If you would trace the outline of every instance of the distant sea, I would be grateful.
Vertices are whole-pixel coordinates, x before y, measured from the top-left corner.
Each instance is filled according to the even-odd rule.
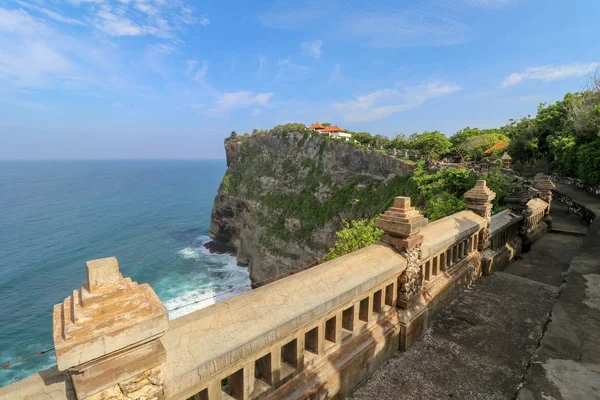
[[[52,314],[54,304],[60,303],[86,280],[85,260],[116,255],[123,275],[141,283],[149,283],[167,307],[172,308],[202,299],[206,300],[170,313],[170,319],[214,303],[213,294],[250,283],[246,268],[236,266],[235,258],[229,255],[210,254],[202,245],[209,240],[208,231],[213,200],[226,168],[225,160],[163,161],[0,161],[0,365],[52,347]],[[53,352],[7,369],[0,369],[0,387],[49,367],[55,363]]]

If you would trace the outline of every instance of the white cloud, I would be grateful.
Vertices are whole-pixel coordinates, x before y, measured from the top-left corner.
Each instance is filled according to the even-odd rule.
[[[276,81],[291,82],[299,80],[312,71],[312,68],[302,65],[292,63],[289,58],[278,61],[278,70],[277,74],[275,78]]]
[[[208,63],[207,59],[202,61],[202,66],[195,72],[192,79],[197,82],[202,82],[208,70]]]
[[[56,21],[64,23],[76,25],[85,26],[85,23],[79,20],[64,16],[58,13],[51,10],[21,1],[17,0],[17,3],[21,6],[31,10],[33,10],[45,15],[50,18]]]
[[[358,96],[353,100],[343,103],[338,103],[334,105],[334,109],[341,113],[346,122],[371,122],[380,120],[394,114],[414,108],[424,103],[430,99],[451,94],[461,90],[460,86],[454,83],[447,83],[440,81],[433,81],[419,85],[400,89],[392,88],[377,90],[366,95]]]
[[[264,66],[265,66],[267,60],[266,57],[262,56],[260,56],[259,59],[259,66],[255,76],[256,79],[261,78],[264,70]]]
[[[303,55],[318,59],[321,57],[322,49],[322,41],[320,40],[313,40],[315,41],[310,41],[302,42],[301,45],[301,51]]]
[[[600,62],[594,62],[590,63],[577,63],[558,65],[549,65],[538,67],[532,67],[526,68],[522,73],[513,73],[506,77],[502,84],[503,88],[514,86],[520,83],[524,80],[539,80],[545,82],[555,81],[572,77],[579,77],[587,75],[595,71],[600,66]]]
[[[336,64],[336,65],[330,74],[328,81],[329,84],[336,84],[346,79],[346,77],[343,73],[340,64]]]
[[[205,27],[209,25],[211,22],[209,18],[205,16],[202,16],[199,21],[200,24]]]
[[[99,11],[96,13],[95,27],[105,33],[112,36],[138,36],[146,33],[142,27],[137,25],[132,21],[126,17],[119,15],[110,11],[110,7]]]
[[[4,32],[23,35],[33,35],[41,33],[46,29],[45,25],[41,22],[36,20],[24,10],[9,10],[0,8],[0,32]]]
[[[215,103],[215,107],[210,110],[212,112],[218,114],[226,114],[236,109],[252,107],[256,108],[259,107],[268,107],[273,93],[259,93],[255,94],[250,91],[238,91],[240,92],[224,93],[219,94]]]
[[[264,26],[275,29],[300,29],[313,25],[318,25],[320,34],[324,35],[326,41],[349,41],[356,45],[364,44],[371,47],[390,48],[424,46],[452,45],[465,42],[467,34],[467,25],[459,20],[460,14],[449,7],[444,8],[433,2],[418,2],[413,5],[405,6],[399,1],[395,7],[382,6],[378,2],[362,3],[360,9],[356,7],[348,7],[341,0],[335,0],[319,2],[317,7],[309,1],[299,1],[288,4],[284,9],[275,9],[258,16],[258,22]]]

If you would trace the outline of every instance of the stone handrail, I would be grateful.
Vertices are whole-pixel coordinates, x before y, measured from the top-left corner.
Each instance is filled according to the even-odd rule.
[[[570,185],[583,189],[589,193],[600,197],[600,185],[596,185],[594,186],[586,184],[580,179],[576,178],[561,176],[554,173],[551,178],[553,182],[558,182]]]
[[[496,251],[518,237],[518,230],[520,221],[523,219],[523,216],[514,213],[510,210],[505,210],[492,216],[490,225],[491,241],[491,250]]]
[[[527,203],[528,209],[528,215],[526,221],[527,229],[530,230],[539,224],[545,216],[548,209],[548,205],[545,201],[537,198],[531,200]]]
[[[421,284],[426,289],[433,285],[435,280],[445,272],[449,272],[470,254],[477,251],[478,237],[480,230],[486,226],[486,220],[471,211],[462,211],[429,224],[420,231],[424,238],[421,248]]]
[[[406,267],[406,260],[387,246],[380,244],[368,247],[267,285],[173,320],[164,340],[167,351],[167,359],[164,367],[165,383],[165,394],[168,399],[185,399],[197,393],[202,395],[198,398],[221,399],[221,381],[228,380],[222,391],[234,399],[251,399],[259,397],[276,388],[287,378],[319,362],[325,355],[335,351],[348,340],[359,335],[370,325],[389,314],[395,307],[398,278]]]

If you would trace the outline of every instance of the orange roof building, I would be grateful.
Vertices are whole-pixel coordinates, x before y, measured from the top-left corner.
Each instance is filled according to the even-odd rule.
[[[507,144],[506,143],[504,140],[501,140],[498,142],[493,146],[484,152],[484,154],[490,154],[494,151],[497,150],[501,150],[505,148]]]
[[[333,125],[323,129],[322,132],[328,132],[326,133],[332,132],[330,133],[339,132],[346,132],[346,130],[338,126]]]
[[[308,129],[316,130],[319,131],[324,129],[326,128],[322,125],[317,121],[318,122],[313,123]]]

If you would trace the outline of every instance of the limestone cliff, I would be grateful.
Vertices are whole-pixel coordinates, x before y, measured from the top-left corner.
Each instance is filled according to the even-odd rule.
[[[313,132],[289,133],[273,130],[268,133],[236,141],[225,141],[225,147],[228,167],[214,202],[209,233],[212,239],[225,245],[233,246],[239,263],[248,265],[253,282],[306,265],[323,256],[336,240],[335,232],[340,229],[342,220],[370,218],[380,213],[391,204],[394,196],[403,194],[413,168],[411,164],[386,155],[358,148],[354,145],[327,138]]]

